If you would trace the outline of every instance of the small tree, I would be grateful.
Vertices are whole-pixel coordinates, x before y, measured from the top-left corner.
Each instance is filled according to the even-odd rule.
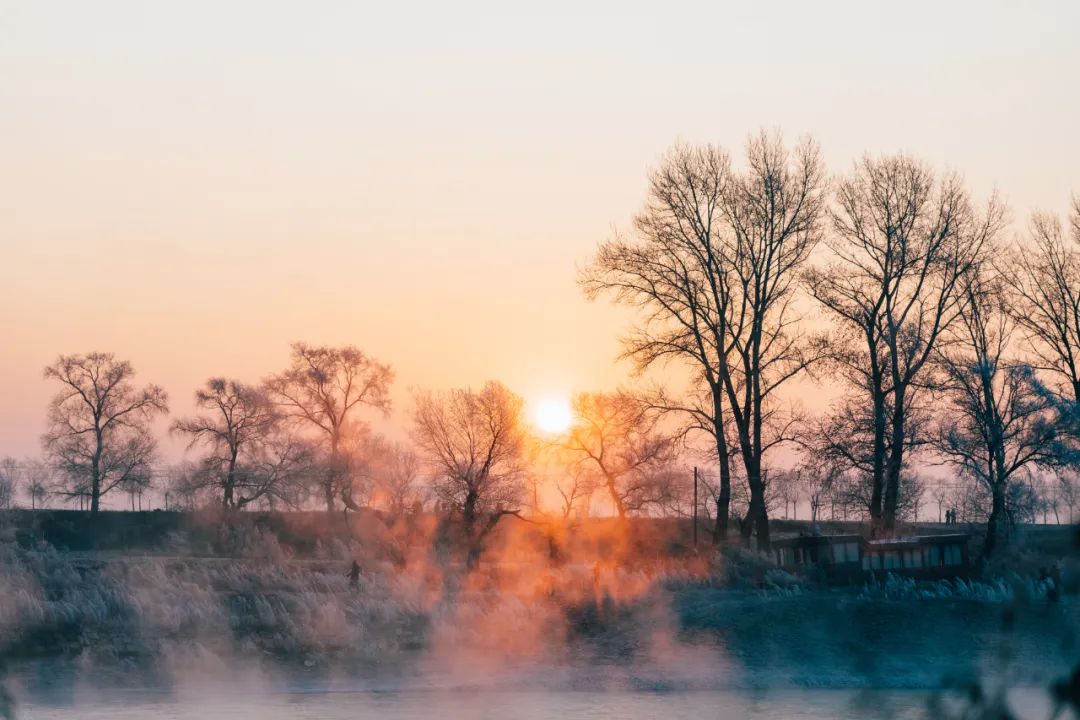
[[[510,514],[520,516],[518,508],[525,492],[524,479],[525,434],[521,420],[523,400],[498,382],[489,382],[479,391],[456,389],[444,393],[424,392],[416,394],[413,418],[413,435],[418,446],[434,472],[433,491],[442,504],[461,517],[467,545],[467,566],[471,569],[478,563],[485,541],[503,516]]]
[[[676,438],[659,428],[659,417],[646,403],[626,392],[607,393],[582,393],[574,398],[575,423],[560,446],[570,463],[595,472],[620,519],[663,503],[668,496],[662,471],[674,458]]]
[[[385,507],[391,514],[397,516],[404,515],[419,502],[422,504],[421,489],[421,460],[415,451],[407,444],[389,441],[377,436],[369,439],[365,446],[363,462],[371,479],[373,502]]]
[[[0,509],[8,509],[12,507],[19,487],[22,473],[21,467],[16,459],[12,457],[6,457],[0,460]]]
[[[22,477],[31,505],[31,509],[37,509],[42,507],[52,491],[51,479],[53,475],[53,471],[49,464],[37,458],[27,458],[22,465]]]
[[[62,356],[44,371],[45,378],[58,381],[62,388],[49,405],[47,431],[43,438],[44,451],[68,482],[60,492],[70,498],[89,497],[91,513],[99,511],[101,498],[113,489],[149,475],[157,444],[150,430],[154,419],[167,413],[167,394],[155,384],[137,388],[133,381],[135,372],[130,363],[116,359],[112,353]]]

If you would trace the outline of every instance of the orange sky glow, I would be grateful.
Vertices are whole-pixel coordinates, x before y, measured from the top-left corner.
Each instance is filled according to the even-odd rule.
[[[1075,3],[771,3],[544,3],[520,13],[505,3],[401,6],[336,3],[71,3],[60,13],[48,3],[0,2],[0,379],[0,455],[36,454],[50,388],[40,372],[57,354],[106,350],[133,361],[141,378],[167,388],[174,416],[190,411],[192,390],[211,374],[255,381],[286,366],[290,341],[356,345],[395,368],[394,414],[375,426],[397,435],[407,423],[410,388],[466,386],[499,379],[535,405],[581,390],[606,390],[628,381],[630,368],[614,360],[631,314],[606,302],[587,303],[576,283],[577,270],[615,229],[625,229],[644,198],[647,168],[675,141],[723,143],[737,156],[746,134],[762,126],[818,138],[831,172],[844,172],[861,153],[908,150],[937,167],[961,170],[977,198],[1000,188],[1018,228],[1034,208],[1063,212],[1070,192],[1080,192],[1079,4]],[[814,410],[831,391],[803,383],[795,395]]]

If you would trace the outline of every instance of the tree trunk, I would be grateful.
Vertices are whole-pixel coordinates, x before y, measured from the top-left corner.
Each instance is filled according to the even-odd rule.
[[[94,456],[92,460],[91,495],[91,513],[97,513],[99,510],[99,504],[101,484],[100,465],[101,458],[103,451],[103,439],[101,429],[96,429],[96,444]]]
[[[992,506],[987,525],[987,534],[984,542],[983,555],[990,558],[996,551],[1007,543],[1008,527],[1008,522],[1006,517],[1005,498],[1003,483],[995,481],[992,493]]]
[[[712,387],[713,411],[713,432],[716,445],[719,470],[719,493],[716,499],[717,507],[716,523],[714,527],[713,538],[714,545],[726,540],[729,526],[731,490],[730,455],[730,450],[727,445],[723,422],[723,387],[717,384]]]
[[[873,470],[871,494],[871,501],[869,509],[873,536],[880,533],[883,517],[883,495],[885,471],[886,449],[885,437],[886,429],[885,406],[884,395],[875,387],[873,401],[874,405],[873,410],[874,435],[873,440]]]
[[[885,476],[885,494],[881,517],[882,523],[882,529],[887,535],[891,535],[895,530],[899,500],[900,479],[903,463],[903,449],[906,411],[904,394],[902,390],[894,392],[894,404],[892,421],[891,444]]]

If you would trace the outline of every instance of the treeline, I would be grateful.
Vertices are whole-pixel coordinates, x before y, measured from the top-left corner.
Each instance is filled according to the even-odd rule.
[[[918,499],[917,458],[943,462],[984,495],[988,507],[987,553],[1007,538],[1007,528],[1025,502],[1031,473],[1041,470],[1069,474],[1075,470],[1080,346],[1080,199],[1074,199],[1069,231],[1053,216],[1036,213],[1023,240],[1010,238],[1004,204],[995,196],[977,204],[956,173],[939,173],[908,155],[866,156],[840,177],[828,178],[817,145],[809,139],[789,148],[779,135],[761,132],[746,143],[744,162],[736,169],[723,147],[679,145],[651,172],[648,196],[628,235],[603,243],[581,280],[590,296],[607,295],[640,311],[641,322],[625,337],[625,353],[641,370],[672,360],[692,369],[696,380],[685,397],[657,393],[656,406],[685,417],[689,426],[712,439],[718,464],[717,525],[720,537],[726,533],[735,476],[750,495],[741,533],[768,545],[768,454],[782,443],[799,447],[805,460],[799,470],[820,499],[834,492],[857,500],[879,534],[889,534]],[[843,398],[825,413],[811,416],[784,402],[783,391],[802,375],[843,388]]]
[[[650,172],[647,196],[629,231],[601,244],[579,279],[588,298],[607,297],[636,309],[640,321],[624,336],[623,355],[641,371],[675,364],[690,383],[576,396],[572,428],[557,436],[537,436],[522,420],[523,400],[496,381],[479,388],[416,393],[410,413],[411,443],[389,442],[362,420],[363,411],[389,413],[392,369],[356,348],[294,345],[289,367],[258,383],[213,377],[195,392],[197,414],[173,421],[170,431],[188,441],[194,459],[169,470],[164,488],[177,506],[216,503],[229,508],[319,505],[329,510],[377,505],[399,514],[428,503],[460,518],[477,554],[501,517],[527,511],[569,519],[586,512],[597,495],[615,515],[694,513],[690,464],[709,467],[702,477],[716,542],[733,528],[767,548],[770,512],[804,497],[813,512],[870,519],[875,533],[888,534],[927,501],[926,461],[950,466],[957,479],[931,500],[988,522],[987,553],[1007,540],[1010,525],[1032,516],[1051,493],[1073,508],[1080,422],[1080,198],[1068,221],[1037,212],[1019,237],[1009,227],[1005,205],[995,196],[976,203],[957,174],[939,173],[909,155],[866,156],[840,177],[829,177],[812,139],[788,146],[778,134],[761,132],[747,142],[741,164],[717,146],[676,146]],[[52,495],[98,509],[102,498],[117,489],[137,495],[161,476],[152,424],[169,410],[161,387],[136,384],[132,365],[107,353],[62,356],[44,372],[60,389],[50,404],[42,462],[0,463],[0,504],[9,502],[18,481],[35,504]],[[840,401],[812,413],[793,402],[792,385],[805,380],[842,388]],[[779,447],[795,451],[799,463],[780,462]]]

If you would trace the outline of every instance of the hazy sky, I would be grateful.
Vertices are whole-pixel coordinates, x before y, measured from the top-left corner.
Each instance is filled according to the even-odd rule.
[[[188,411],[193,387],[214,373],[254,380],[285,365],[290,340],[356,344],[397,369],[395,424],[403,422],[410,386],[474,385],[495,377],[529,398],[618,384],[627,369],[612,366],[626,313],[584,301],[574,279],[596,243],[626,224],[643,199],[646,170],[673,141],[715,141],[737,150],[749,131],[762,126],[817,136],[832,171],[844,171],[862,151],[910,150],[937,166],[962,170],[978,195],[998,186],[1021,222],[1034,207],[1063,211],[1070,191],[1080,191],[1080,2],[627,3],[534,3],[531,10],[512,10],[513,3],[48,2],[0,1],[0,454],[36,452],[50,388],[40,372],[58,353],[110,350],[133,361],[141,378],[165,385],[177,412]]]

